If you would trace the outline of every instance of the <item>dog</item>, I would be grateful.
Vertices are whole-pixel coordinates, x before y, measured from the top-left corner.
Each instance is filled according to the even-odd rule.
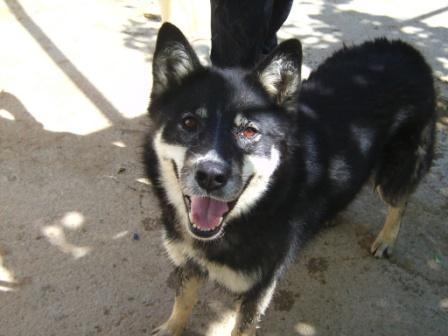
[[[150,125],[144,148],[144,163],[162,211],[163,229],[163,244],[176,268],[179,281],[172,313],[168,320],[153,331],[153,335],[180,335],[197,300],[197,292],[203,282],[209,278],[240,297],[232,336],[255,335],[257,324],[268,306],[280,277],[305,243],[350,203],[366,182],[371,181],[388,208],[384,226],[371,247],[371,252],[379,258],[391,253],[409,197],[430,167],[434,153],[435,129],[435,93],[431,69],[418,51],[404,42],[378,39],[355,46],[342,48],[326,60],[303,83],[301,79],[302,47],[299,41],[292,39],[282,43],[252,70],[226,69],[202,66],[188,41],[175,26],[165,23],[159,31],[153,61],[153,85],[148,109]]]

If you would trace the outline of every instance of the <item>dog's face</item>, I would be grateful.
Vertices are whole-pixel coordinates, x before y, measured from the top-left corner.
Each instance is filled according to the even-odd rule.
[[[208,69],[201,66],[193,50],[179,30],[170,24],[164,24],[160,30],[153,62],[153,90],[151,95],[150,116],[155,127],[153,145],[160,162],[160,180],[169,200],[177,210],[183,228],[196,239],[211,240],[220,237],[226,224],[234,217],[249,210],[266,191],[279,165],[285,140],[294,129],[291,124],[291,110],[299,89],[301,54],[300,44],[296,41],[287,41],[253,71]]]

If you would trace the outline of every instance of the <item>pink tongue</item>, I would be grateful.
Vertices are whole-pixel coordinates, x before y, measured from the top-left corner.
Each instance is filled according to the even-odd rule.
[[[191,202],[192,220],[196,226],[197,226],[201,229],[212,229],[217,227],[220,223],[220,219],[229,209],[227,203],[206,197],[201,197],[191,196]]]

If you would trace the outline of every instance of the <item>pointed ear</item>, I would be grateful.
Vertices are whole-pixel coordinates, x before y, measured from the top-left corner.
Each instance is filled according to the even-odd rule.
[[[161,94],[170,86],[179,84],[183,78],[201,67],[198,57],[182,32],[175,26],[169,23],[164,23],[158,33],[155,51],[152,64],[153,76],[152,96]]]
[[[269,55],[259,64],[255,70],[256,76],[269,95],[280,105],[288,109],[292,108],[297,98],[300,87],[301,77],[302,51],[301,45],[299,41],[295,39],[291,39],[282,43]]]

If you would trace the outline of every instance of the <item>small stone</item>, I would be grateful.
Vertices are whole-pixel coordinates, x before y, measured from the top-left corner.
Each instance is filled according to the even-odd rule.
[[[441,192],[443,196],[448,197],[448,187],[444,187],[446,188],[441,188],[440,191]]]

